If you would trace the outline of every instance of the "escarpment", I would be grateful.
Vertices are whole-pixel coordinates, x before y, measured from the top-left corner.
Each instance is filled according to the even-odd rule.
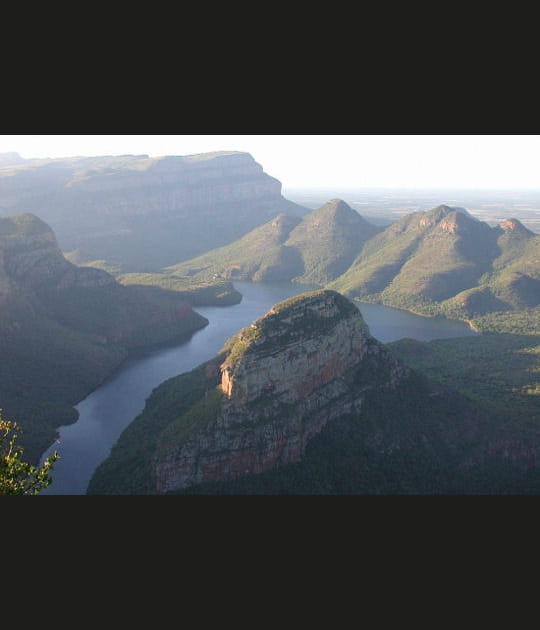
[[[193,310],[178,292],[150,286],[123,286],[104,270],[76,266],[65,259],[57,244],[55,234],[47,224],[33,214],[27,213],[0,219],[0,396],[0,407],[5,414],[24,428],[23,443],[29,458],[35,458],[53,441],[55,427],[74,421],[74,411],[71,407],[99,385],[136,349],[176,342],[207,325],[208,320]]]
[[[114,278],[109,274],[101,270],[89,267],[77,267],[65,259],[58,246],[55,234],[46,223],[33,214],[26,213],[12,217],[0,218],[0,272],[11,279],[11,286],[19,285],[24,290],[37,291],[41,293],[54,289],[60,291],[76,287],[83,288],[102,287],[115,284]]]
[[[221,151],[197,155],[150,157],[146,155],[107,156],[23,160],[21,164],[12,161],[3,167],[0,161],[0,214],[34,213],[51,225],[64,252],[78,250],[84,253],[86,262],[103,259],[112,261],[123,266],[124,271],[152,271],[198,255],[207,250],[224,245],[282,212],[301,216],[308,210],[284,198],[281,193],[281,182],[267,174],[249,153],[234,151]]]
[[[278,304],[264,316],[229,340],[217,359],[208,363],[205,371],[215,379],[204,397],[161,435],[154,462],[155,487],[158,493],[179,490],[198,483],[231,480],[246,475],[260,473],[301,460],[309,441],[334,419],[360,410],[365,392],[374,387],[395,388],[409,371],[398,363],[371,335],[358,309],[348,300],[336,292],[323,290],[305,294]]]

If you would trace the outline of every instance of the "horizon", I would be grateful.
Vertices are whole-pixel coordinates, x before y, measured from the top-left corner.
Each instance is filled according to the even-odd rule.
[[[0,135],[0,153],[16,152],[24,159],[33,159],[137,155],[147,155],[151,157],[182,156],[225,151],[248,152],[267,174],[278,179],[285,190],[336,190],[376,189],[381,190],[458,190],[540,191],[540,135],[66,135]]]

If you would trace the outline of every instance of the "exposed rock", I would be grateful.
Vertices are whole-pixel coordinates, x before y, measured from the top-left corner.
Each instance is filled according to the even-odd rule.
[[[156,488],[159,493],[178,490],[203,481],[230,480],[246,474],[253,474],[301,460],[308,441],[334,419],[361,408],[364,391],[381,384],[373,379],[372,364],[384,372],[384,387],[394,388],[409,371],[398,363],[383,346],[372,337],[358,309],[344,297],[334,291],[316,291],[279,303],[267,314],[232,338],[224,348],[224,359],[220,365],[214,361],[211,365],[220,370],[219,401],[203,427],[189,434],[179,443],[162,442],[158,449],[155,471]]]
[[[47,224],[34,215],[27,213],[0,219],[0,353],[3,359],[0,365],[0,407],[9,418],[23,426],[25,454],[34,459],[52,442],[55,428],[74,419],[71,407],[104,381],[130,353],[141,348],[176,342],[208,324],[208,320],[194,311],[178,292],[151,286],[123,286],[105,271],[93,268],[78,267],[65,259],[58,247],[54,233]]]
[[[87,253],[89,261],[99,259],[117,261],[137,271],[155,269],[187,259],[231,241],[282,212],[303,215],[307,210],[285,199],[281,194],[281,183],[264,172],[261,166],[247,153],[230,151],[187,156],[172,156],[151,158],[147,156],[85,157],[25,161],[22,165],[0,169],[0,213],[10,214],[33,212],[49,223],[57,235],[62,251],[79,249]],[[144,258],[138,252],[145,247]]]
[[[115,284],[114,278],[106,272],[88,267],[77,267],[65,259],[58,246],[55,235],[48,225],[32,214],[24,214],[14,217],[0,218],[0,274],[3,272],[15,282],[24,287],[40,290],[45,287],[49,290],[54,287],[59,290],[77,287],[95,287]]]

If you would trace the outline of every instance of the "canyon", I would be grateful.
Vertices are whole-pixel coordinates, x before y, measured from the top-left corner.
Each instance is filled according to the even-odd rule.
[[[123,286],[105,271],[89,267],[79,267],[66,260],[58,246],[54,232],[45,222],[32,213],[0,218],[0,351],[3,359],[0,365],[0,398],[5,415],[27,428],[22,440],[29,458],[34,460],[54,438],[54,427],[74,421],[77,416],[72,406],[106,379],[131,353],[184,338],[208,324],[208,320],[198,314],[179,292],[144,286]]]
[[[24,160],[16,156],[6,157],[0,164],[0,214],[10,215],[28,212],[36,214],[52,227],[63,252],[76,252],[83,263],[104,259],[122,266],[123,271],[152,271],[189,258],[232,241],[281,212],[301,216],[308,210],[282,197],[280,182],[264,172],[262,167],[247,152],[221,151],[199,155],[151,157],[143,155],[80,157]]]

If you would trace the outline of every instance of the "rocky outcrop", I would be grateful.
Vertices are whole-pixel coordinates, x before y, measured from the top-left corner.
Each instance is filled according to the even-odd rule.
[[[219,403],[205,409],[203,400],[198,414],[209,414],[201,428],[186,432],[180,442],[171,442],[165,433],[158,448],[155,464],[155,482],[158,493],[178,490],[204,481],[229,480],[248,474],[259,473],[300,460],[310,439],[336,418],[360,410],[365,392],[375,386],[394,388],[409,371],[398,363],[371,335],[358,309],[339,293],[324,290],[305,294],[278,304],[266,315],[244,329],[227,343],[219,360],[210,363],[207,368],[218,373]]]
[[[179,292],[152,286],[123,286],[105,271],[93,268],[78,267],[65,259],[49,226],[35,215],[27,213],[0,219],[0,387],[0,406],[9,418],[23,425],[25,454],[32,458],[37,457],[53,440],[55,427],[73,420],[72,406],[105,380],[130,354],[142,348],[175,343],[207,325],[209,321],[196,312]]]
[[[262,167],[246,152],[224,151],[190,156],[171,156],[151,158],[145,155],[64,158],[24,161],[23,165],[0,168],[0,213],[11,214],[30,211],[48,222],[55,232],[63,252],[78,249],[86,253],[87,261],[99,259],[113,260],[125,265],[125,270],[152,270],[187,259],[231,241],[282,212],[300,215],[308,211],[281,196],[281,183],[264,172]],[[144,247],[144,256],[139,252]]]
[[[39,291],[55,289],[62,290],[76,287],[83,288],[101,287],[114,284],[115,280],[111,275],[101,270],[88,267],[77,267],[65,259],[60,250],[54,233],[47,224],[34,215],[28,213],[12,217],[0,218],[0,273],[11,278],[12,282],[23,288]]]

